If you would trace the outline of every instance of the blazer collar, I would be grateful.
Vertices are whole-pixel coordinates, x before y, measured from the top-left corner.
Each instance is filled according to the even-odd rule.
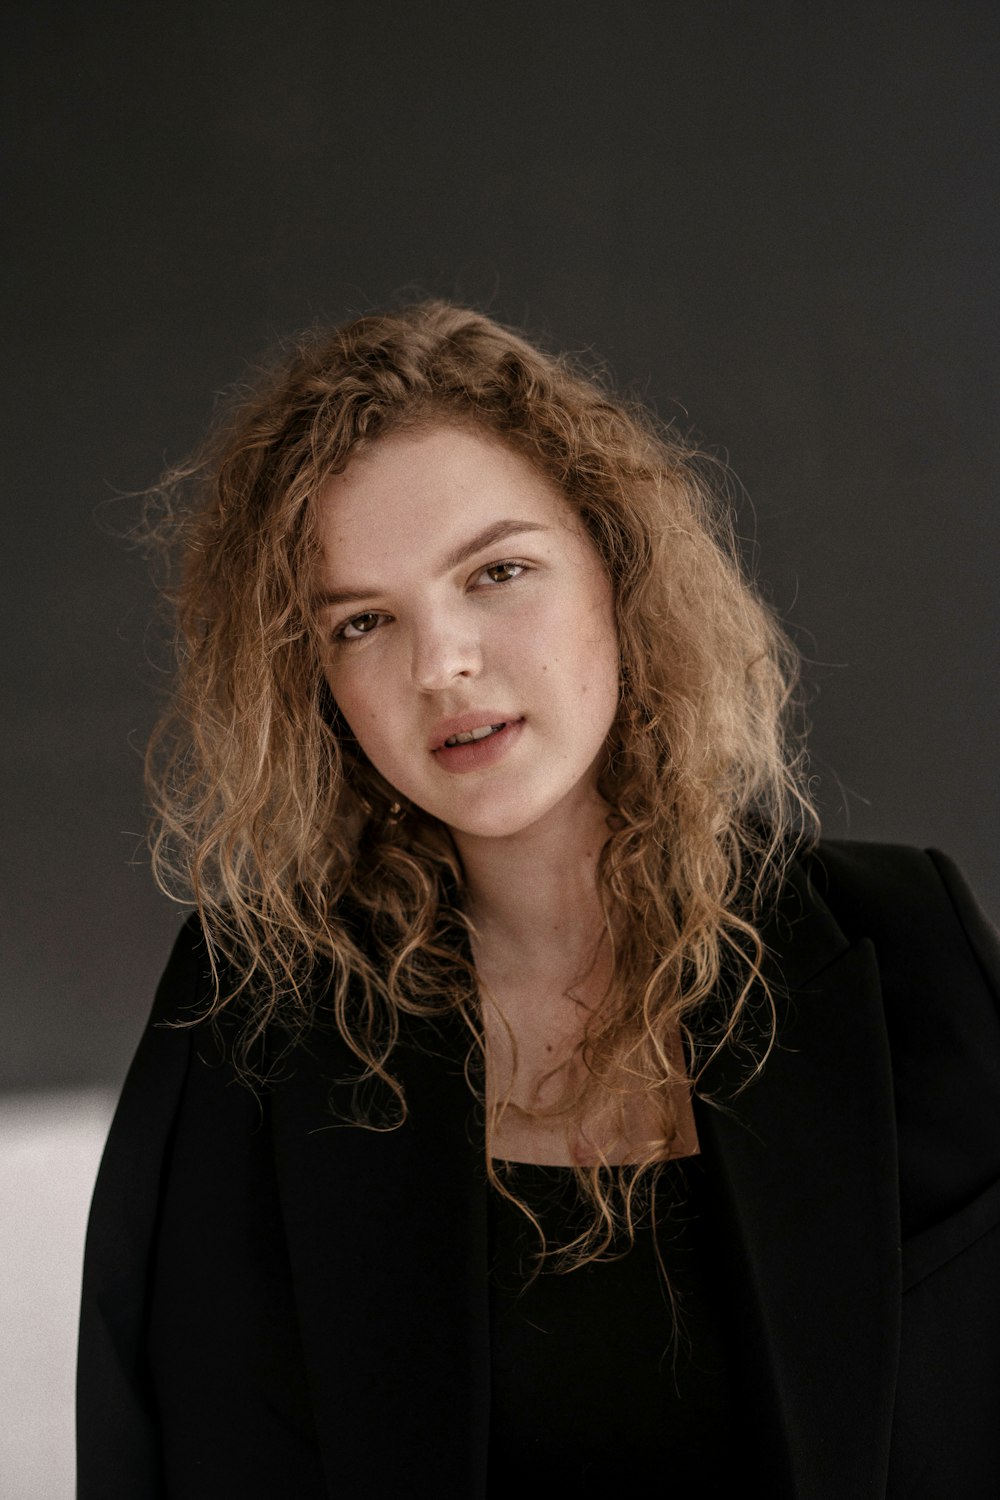
[[[730,1274],[737,1344],[744,1351],[748,1414],[772,1495],[817,1500],[856,1500],[884,1491],[898,1338],[899,1239],[891,1073],[874,955],[868,943],[850,945],[799,869],[793,868],[767,930],[768,972],[778,1012],[776,1042],[760,1076],[745,1086],[746,1053],[728,1046],[708,1066],[695,1108],[703,1152],[717,1186],[717,1229]],[[303,1342],[331,1493],[408,1493],[418,1475],[442,1494],[485,1496],[490,1406],[486,1188],[480,1116],[462,1070],[468,1039],[457,1020],[405,1031],[393,1067],[407,1094],[408,1122],[398,1130],[378,1131],[339,1126],[330,1117],[346,1070],[343,1046],[332,1032],[315,1032],[289,1086],[274,1089],[273,1140]],[[743,1038],[760,1047],[766,1031],[762,1007],[756,1007]]]

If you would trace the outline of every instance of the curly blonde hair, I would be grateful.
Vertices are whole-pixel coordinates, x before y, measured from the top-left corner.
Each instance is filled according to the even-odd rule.
[[[340,720],[326,684],[311,592],[318,554],[315,500],[325,480],[390,431],[441,423],[471,424],[521,453],[555,484],[585,525],[612,582],[621,660],[621,692],[599,788],[613,810],[597,874],[613,968],[606,998],[590,1019],[575,1079],[551,1108],[570,1122],[586,1107],[624,1111],[620,1079],[655,1102],[663,1128],[642,1159],[616,1171],[599,1158],[576,1172],[594,1211],[590,1228],[559,1250],[554,1264],[564,1270],[613,1253],[623,1230],[627,1241],[677,1127],[674,1083],[687,1071],[694,1084],[721,1034],[706,1035],[704,1001],[726,985],[729,1036],[761,971],[760,914],[790,852],[815,826],[792,717],[797,659],[781,627],[741,572],[719,465],[641,408],[614,396],[600,375],[546,352],[476,311],[432,300],[301,339],[286,364],[231,404],[197,459],[167,475],[158,491],[180,564],[170,591],[178,622],[178,668],[172,700],[149,746],[148,781],[155,812],[154,868],[164,889],[197,906],[217,976],[213,1013],[228,1007],[241,1015],[241,1065],[252,1074],[261,1039],[295,1036],[318,1019],[316,995],[357,1060],[359,1082],[389,1088],[396,1106],[387,1125],[401,1124],[407,1106],[390,1066],[402,1016],[458,1011],[470,1030],[470,1086],[482,1087],[483,1019],[462,904],[462,868],[448,830],[415,808],[402,808]],[[497,1189],[520,1202],[494,1166],[490,1146],[504,1101],[487,1110],[486,1170]],[[385,1128],[387,1121],[362,1110],[356,1122]]]

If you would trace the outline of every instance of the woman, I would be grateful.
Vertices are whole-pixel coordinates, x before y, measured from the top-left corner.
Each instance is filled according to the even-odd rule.
[[[201,496],[181,524],[180,667],[174,705],[151,754],[159,874],[198,909],[181,933],[122,1097],[97,1188],[88,1241],[80,1360],[80,1496],[474,1496],[557,1487],[577,1496],[657,1482],[681,1495],[727,1494],[751,1472],[771,1497],[995,1495],[999,1481],[1000,1031],[995,941],[954,868],[936,853],[818,844],[787,719],[795,661],[776,623],[742,577],[698,455],[580,372],[477,314],[435,302],[356,322],[302,348],[286,370],[229,416],[198,466],[172,478]]]

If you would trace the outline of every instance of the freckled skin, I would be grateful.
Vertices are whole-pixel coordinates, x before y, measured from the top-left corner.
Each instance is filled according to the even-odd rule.
[[[462,835],[506,838],[549,818],[576,820],[595,800],[597,771],[618,699],[619,658],[610,585],[592,542],[563,497],[530,463],[493,437],[462,427],[442,427],[380,439],[328,483],[320,495],[318,516],[323,559],[317,584],[325,591],[371,589],[362,598],[323,610],[330,641],[325,672],[339,708],[371,762],[402,795]],[[461,775],[450,773],[428,746],[440,720],[477,710],[524,722],[509,751],[496,764]],[[455,567],[443,565],[451,553],[489,526],[507,518],[534,523],[546,529],[512,534]]]

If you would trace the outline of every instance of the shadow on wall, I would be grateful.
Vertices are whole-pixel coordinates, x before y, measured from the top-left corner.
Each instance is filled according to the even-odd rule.
[[[0,1327],[4,1332],[4,1355],[0,1368],[0,1494],[10,1500],[71,1500],[75,1492],[74,1403],[76,1343],[84,1236],[91,1195],[114,1104],[113,1093],[93,1090],[0,1097]]]

